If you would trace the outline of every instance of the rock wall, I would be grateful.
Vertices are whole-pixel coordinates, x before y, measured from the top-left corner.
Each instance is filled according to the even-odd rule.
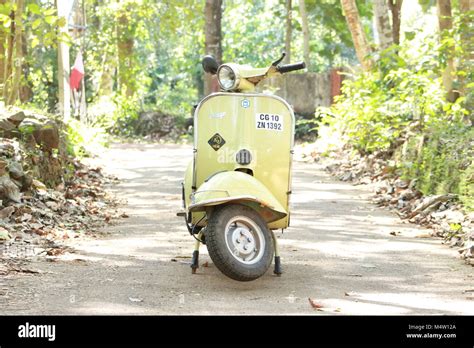
[[[330,106],[332,102],[332,94],[331,73],[314,73],[292,74],[287,74],[280,76],[267,79],[257,89],[262,92],[268,92],[279,96],[285,99],[293,106],[295,113],[308,117],[313,116],[317,107],[322,106]]]
[[[0,110],[0,206],[4,205],[11,201],[17,203],[21,201],[22,196],[28,192],[33,185],[43,183],[52,188],[63,183],[68,168],[65,143],[60,134],[60,123],[45,116],[21,110]]]

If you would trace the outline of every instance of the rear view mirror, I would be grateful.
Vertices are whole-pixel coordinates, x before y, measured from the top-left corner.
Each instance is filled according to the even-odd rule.
[[[209,55],[205,55],[207,56],[204,56],[201,63],[204,71],[213,75],[217,73],[218,65],[217,61],[216,60],[213,56]]]

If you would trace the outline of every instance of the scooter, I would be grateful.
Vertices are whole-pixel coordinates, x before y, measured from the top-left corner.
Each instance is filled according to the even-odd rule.
[[[193,159],[187,168],[182,186],[183,211],[178,216],[184,216],[189,233],[196,239],[191,266],[193,275],[199,267],[199,246],[205,243],[212,261],[223,274],[237,281],[249,281],[259,278],[268,271],[274,257],[274,274],[280,276],[282,272],[277,239],[273,231],[288,228],[290,220],[289,200],[291,192],[291,172],[294,138],[295,116],[289,104],[279,96],[255,93],[255,86],[266,78],[305,68],[305,62],[280,66],[283,56],[266,68],[256,68],[231,63],[219,65],[212,56],[205,56],[202,61],[203,70],[217,77],[221,92],[213,93],[204,98],[197,106],[194,113],[194,140]]]

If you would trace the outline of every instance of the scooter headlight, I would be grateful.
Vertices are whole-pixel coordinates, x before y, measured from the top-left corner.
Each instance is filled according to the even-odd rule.
[[[218,79],[219,84],[223,90],[227,91],[235,89],[238,87],[240,79],[239,75],[238,70],[228,65],[221,65],[219,68],[217,73]]]

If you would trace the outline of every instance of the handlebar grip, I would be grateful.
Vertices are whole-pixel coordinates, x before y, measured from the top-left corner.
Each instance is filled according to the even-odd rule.
[[[298,70],[304,69],[306,66],[305,62],[299,62],[299,63],[283,65],[278,67],[278,71],[281,73],[285,73]]]

